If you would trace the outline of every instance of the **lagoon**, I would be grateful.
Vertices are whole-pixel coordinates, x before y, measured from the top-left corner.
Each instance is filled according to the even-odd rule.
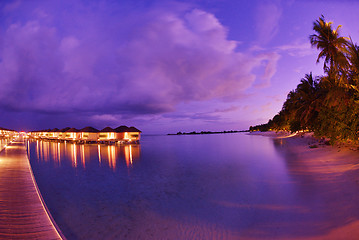
[[[246,239],[250,238],[263,239],[313,238],[330,235],[334,230],[346,226],[359,218],[358,195],[358,181],[349,179],[346,175],[297,170],[309,166],[286,148],[285,142],[267,137],[250,135],[244,133],[172,136],[143,136],[139,145],[99,145],[95,144],[83,145],[29,140],[27,143],[29,159],[38,185],[45,201],[53,217],[67,239]],[[359,170],[355,169],[349,174],[357,174]]]

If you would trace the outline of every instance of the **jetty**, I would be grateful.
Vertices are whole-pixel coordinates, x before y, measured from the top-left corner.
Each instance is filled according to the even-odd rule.
[[[21,137],[14,140],[3,149],[0,149],[0,239],[65,239],[61,232],[52,218],[43,200],[34,178],[27,154],[24,141]]]

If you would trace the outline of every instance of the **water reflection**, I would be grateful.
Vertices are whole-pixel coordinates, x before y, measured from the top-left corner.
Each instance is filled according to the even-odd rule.
[[[359,234],[359,212],[359,189],[357,164],[359,160],[345,155],[336,162],[331,161],[337,151],[331,153],[330,158],[319,155],[316,162],[308,155],[321,149],[304,148],[298,156],[289,151],[284,139],[274,143],[270,138],[240,134],[173,136],[145,136],[141,143],[141,151],[139,145],[83,145],[34,142],[30,143],[31,163],[36,180],[54,219],[68,239],[322,239],[355,239]],[[49,152],[50,160],[44,160],[44,155]],[[350,171],[341,171],[351,163]],[[346,232],[352,232],[352,236],[342,235]],[[56,155],[58,160],[52,160]],[[333,231],[339,234],[334,236]]]
[[[27,144],[29,157],[36,157],[38,162],[51,162],[54,166],[58,167],[65,163],[69,163],[74,168],[78,168],[80,167],[85,169],[87,165],[94,162],[98,162],[98,165],[104,167],[106,166],[114,170],[123,162],[129,169],[140,157],[140,145],[123,145],[83,144],[52,142],[37,140],[29,140]],[[3,145],[2,139],[0,144]]]

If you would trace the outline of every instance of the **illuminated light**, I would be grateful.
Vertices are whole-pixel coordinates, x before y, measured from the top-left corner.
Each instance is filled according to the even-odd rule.
[[[59,165],[61,165],[61,156],[60,149],[61,151],[60,147],[60,143],[56,144],[59,145],[57,147],[58,157]]]
[[[101,154],[100,145],[98,145],[98,154],[99,160],[100,166],[102,161],[101,158]]]
[[[45,158],[45,161],[49,161],[50,151],[50,143],[48,142],[46,142],[44,143],[45,147],[45,156],[44,154]]]
[[[129,148],[130,145],[126,145],[124,148],[125,154],[125,158],[127,167],[130,167],[128,166],[132,165],[132,154],[130,149]]]
[[[82,160],[81,158],[82,161],[82,164],[85,169],[85,152],[84,145],[81,145],[81,149],[80,147],[81,151]]]
[[[111,157],[113,169],[117,168],[116,167],[116,150],[115,146],[111,146]]]
[[[107,150],[108,157],[109,167],[113,169],[113,171],[116,167],[116,162],[115,147],[113,146],[108,146],[107,148],[108,152]]]
[[[77,167],[77,149],[75,144],[71,144],[72,150],[72,156],[73,166],[76,167]]]
[[[44,157],[43,146],[43,142],[41,141],[39,145],[40,147],[40,158],[42,161]]]
[[[130,156],[130,160],[131,166],[133,164],[132,153],[132,147],[130,144],[129,149]]]
[[[112,164],[112,162],[110,158],[111,158],[110,150],[110,146],[107,146],[107,154],[109,167],[112,168],[111,162]]]
[[[128,134],[128,132],[125,132],[124,135],[124,139],[129,139]]]
[[[58,162],[57,155],[58,157],[57,150],[57,146],[56,148],[55,144],[51,143],[51,154],[54,160],[58,163]]]
[[[37,139],[36,143],[37,147],[36,145],[37,151],[36,150],[37,153],[37,159],[40,160],[39,149],[39,142]]]

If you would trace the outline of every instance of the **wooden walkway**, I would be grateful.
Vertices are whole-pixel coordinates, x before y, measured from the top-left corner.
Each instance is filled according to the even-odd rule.
[[[48,212],[45,204],[44,204],[33,175],[27,155],[25,145],[23,139],[18,139],[9,145],[0,152],[0,239],[64,239],[60,231],[57,230],[56,226]]]

